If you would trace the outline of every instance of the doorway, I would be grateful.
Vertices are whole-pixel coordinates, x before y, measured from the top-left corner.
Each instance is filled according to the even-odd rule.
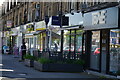
[[[92,36],[91,45],[90,58],[90,69],[96,70],[99,71],[100,69],[100,53],[101,55],[100,48],[100,31],[92,31]]]

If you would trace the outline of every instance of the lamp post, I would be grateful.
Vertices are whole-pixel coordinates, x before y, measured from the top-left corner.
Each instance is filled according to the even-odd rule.
[[[62,0],[61,2],[61,8],[59,16],[60,20],[60,28],[62,28],[62,14],[63,16],[62,11]],[[64,32],[65,31],[61,30],[61,53],[63,53],[63,36]]]
[[[23,24],[21,24],[20,27],[20,31],[22,39],[22,44],[24,41],[24,33]]]
[[[50,38],[49,30],[48,26],[47,26],[49,21],[49,17],[47,16],[45,16],[46,29],[46,36],[47,34],[46,39],[46,51],[49,52],[49,36]]]

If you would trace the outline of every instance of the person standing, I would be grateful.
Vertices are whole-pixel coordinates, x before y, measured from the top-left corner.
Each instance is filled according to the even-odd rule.
[[[54,46],[54,51],[57,51],[58,49],[57,43],[54,43],[55,48]]]
[[[24,41],[21,47],[22,56],[21,54],[22,61],[23,59],[24,61],[24,57],[26,54],[26,46]]]

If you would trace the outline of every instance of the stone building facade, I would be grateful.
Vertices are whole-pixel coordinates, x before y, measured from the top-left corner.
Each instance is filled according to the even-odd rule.
[[[100,11],[104,9],[109,9],[109,7],[119,6],[118,5],[120,4],[117,2],[106,2],[106,0],[94,0],[94,2],[87,2],[87,0],[79,0],[82,2],[5,2],[2,6],[2,12],[0,18],[2,25],[2,45],[7,45],[10,46],[11,51],[13,46],[14,46],[15,39],[16,37],[19,48],[21,43],[22,44],[23,33],[22,31],[24,27],[25,26],[29,24],[30,25],[38,22],[41,27],[42,21],[44,24],[45,16],[48,16],[49,18],[52,16],[56,16],[60,14],[62,12],[63,15],[69,14],[74,15],[76,12],[76,14],[80,12],[81,12],[83,16],[85,13],[92,14],[92,12],[97,11],[99,12]],[[114,53],[110,53],[112,49],[119,51],[118,48],[114,47],[109,48],[109,40],[113,38],[111,37],[109,37],[112,32],[113,35],[113,33],[118,35],[118,33],[116,33],[120,31],[119,29],[115,30],[113,30],[107,29],[106,31],[101,29],[96,29],[98,32],[100,36],[97,36],[96,39],[93,39],[92,38],[92,36],[96,35],[96,33],[94,30],[90,30],[90,28],[87,29],[89,30],[85,30],[85,34],[84,32],[82,38],[81,35],[77,36],[78,35],[74,33],[77,33],[77,29],[70,29],[68,30],[69,36],[65,36],[70,39],[72,40],[68,40],[69,42],[67,46],[68,46],[72,47],[73,47],[74,51],[73,52],[74,54],[76,49],[74,49],[76,42],[77,41],[81,40],[83,49],[85,47],[85,55],[86,67],[89,68],[96,70],[100,72],[106,73],[108,72],[112,73],[117,71],[118,66],[112,66],[115,61],[117,62],[116,59],[118,60],[119,56],[118,55],[119,53],[116,54],[117,58],[116,58],[113,60],[114,57],[112,57]],[[39,43],[41,43],[43,46],[43,42],[44,44],[47,38],[46,37],[46,31],[45,33],[43,29],[43,33],[38,31],[33,30],[33,31],[29,31],[27,35],[31,36],[28,40],[29,41],[34,42],[33,37],[36,38],[36,34],[34,37],[33,36],[33,34],[35,32],[41,33],[38,35]],[[107,44],[104,44],[99,41],[101,41],[106,42],[104,41],[105,39],[103,38],[106,38]],[[92,44],[90,40],[94,40],[93,41],[93,43],[95,43],[95,40],[96,40],[96,44],[93,44]],[[55,37],[59,37],[62,38],[58,35],[54,34],[55,36],[54,39],[56,39]],[[14,31],[16,31],[15,34],[11,33],[12,29]],[[94,50],[93,51],[91,47],[96,47],[96,49]],[[95,54],[95,50],[98,50],[99,53]],[[112,55],[111,56],[107,54],[103,54],[105,53],[109,53]],[[107,36],[103,37],[104,32]],[[75,41],[76,38],[76,37],[80,38],[79,39]],[[83,37],[85,37],[85,41],[83,41]],[[31,46],[33,47],[35,45],[36,47],[36,44],[35,44]],[[79,46],[79,51],[81,48],[81,46]],[[99,47],[103,45],[105,47]],[[79,30],[78,33],[82,31],[80,30]],[[95,46],[98,44],[99,44],[97,47]],[[69,53],[72,53],[70,50]],[[87,18],[85,19],[87,19],[86,21],[89,19]],[[88,21],[92,21],[92,19]],[[104,48],[102,49],[100,50],[100,48]],[[105,52],[104,51],[104,49],[106,49]],[[107,33],[110,32],[111,30],[111,33]],[[84,28],[86,26],[85,24]],[[73,32],[74,34],[74,35],[72,34]],[[31,37],[32,36],[33,38],[32,39]],[[71,42],[72,44],[72,46],[71,46]],[[76,55],[77,54],[73,55],[76,56]],[[71,57],[71,56],[72,55],[68,56]],[[73,42],[74,40],[74,43],[72,43]],[[115,64],[116,65],[119,63]],[[111,68],[110,70],[108,69]],[[79,27],[78,29],[80,29]],[[53,34],[52,32],[51,34]],[[10,35],[12,34],[12,36]],[[118,37],[120,36],[116,36]],[[41,42],[40,40],[41,38]],[[8,44],[9,41],[9,45]],[[101,51],[101,53],[99,52]],[[91,56],[91,60],[90,58]],[[67,42],[67,39],[66,40]],[[101,40],[98,40],[99,39]],[[106,56],[108,57],[105,57]]]

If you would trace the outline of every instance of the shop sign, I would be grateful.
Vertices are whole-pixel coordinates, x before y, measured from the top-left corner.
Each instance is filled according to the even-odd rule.
[[[100,11],[92,13],[92,25],[103,24],[107,23],[106,22],[106,15],[107,11],[105,10],[101,11]]]
[[[46,28],[46,26],[45,21],[42,21],[38,22],[35,24],[37,32],[39,30],[45,30]]]
[[[60,17],[58,16],[52,16],[52,25],[60,26],[61,22],[60,24]],[[69,17],[63,16],[62,17],[62,26],[68,26],[69,24]]]
[[[27,31],[34,31],[34,24],[28,24],[26,25]]]
[[[5,36],[9,37],[10,36],[9,31],[6,31],[6,32]]]
[[[15,36],[19,34],[20,27],[15,27],[17,28],[12,28],[10,32],[11,36]]]
[[[69,17],[63,16],[62,19],[62,26],[68,26],[69,24]]]
[[[113,8],[109,8],[95,11],[86,13],[84,15],[83,22],[84,30],[94,30],[98,29],[113,28],[118,28],[118,14],[119,16],[118,12],[118,8],[116,7],[111,7]]]
[[[7,21],[7,27],[9,27],[9,29],[12,25],[12,21]]]
[[[60,26],[60,20],[58,16],[52,16],[52,25],[56,25]]]

